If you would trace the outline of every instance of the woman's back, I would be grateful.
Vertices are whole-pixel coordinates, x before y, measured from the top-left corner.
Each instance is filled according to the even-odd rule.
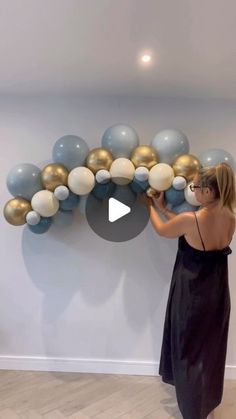
[[[185,236],[188,243],[193,247],[199,250],[204,250],[204,245],[206,250],[211,250],[222,249],[228,246],[231,241],[233,235],[235,230],[235,216],[229,209],[225,207],[221,208],[219,204],[215,205],[210,208],[204,208],[192,214],[192,227],[189,231]],[[197,221],[195,218],[196,215]]]

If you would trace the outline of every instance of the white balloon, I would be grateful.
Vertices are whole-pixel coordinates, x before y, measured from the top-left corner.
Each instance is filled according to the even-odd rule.
[[[110,181],[111,175],[109,171],[104,169],[102,169],[98,171],[95,176],[98,183],[103,183],[101,184],[108,183]]]
[[[128,184],[133,180],[135,171],[135,168],[133,164],[130,160],[126,158],[121,157],[116,159],[112,162],[110,169],[110,172],[113,182],[117,184],[118,185],[124,185]]]
[[[42,190],[38,192],[33,196],[31,201],[31,205],[34,211],[38,212],[41,216],[46,217],[50,217],[54,215],[58,211],[59,207],[59,202],[55,196],[54,197],[54,193],[48,190]]]
[[[185,188],[187,184],[187,182],[185,178],[181,176],[176,176],[173,180],[172,184],[173,188],[177,190],[181,190],[185,189]]]
[[[149,176],[149,170],[145,167],[139,166],[141,167],[136,168],[134,176],[136,180],[141,181],[141,182],[144,181],[148,180]]]
[[[189,186],[192,182],[190,182],[186,187],[184,191],[185,199],[189,204],[196,206],[200,206],[202,204],[199,201],[198,202],[195,196],[195,192],[192,192]]]
[[[84,166],[74,168],[69,174],[68,179],[68,185],[71,191],[78,195],[85,195],[91,192],[95,184],[95,178],[93,173],[91,170]]]
[[[54,191],[54,194],[57,199],[61,201],[62,201],[68,198],[69,194],[69,190],[66,186],[62,185],[61,185],[57,187],[56,187]]]
[[[169,165],[165,163],[158,163],[150,169],[149,176],[149,183],[151,187],[158,191],[164,191],[170,188],[172,184],[172,182],[174,178],[174,173],[173,168]]]
[[[41,218],[39,214],[35,211],[29,211],[26,216],[26,221],[28,225],[34,225],[32,226],[39,224]]]

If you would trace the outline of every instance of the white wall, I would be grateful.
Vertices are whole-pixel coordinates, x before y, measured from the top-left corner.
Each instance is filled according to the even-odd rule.
[[[157,373],[166,303],[177,244],[176,240],[163,239],[157,235],[149,224],[142,234],[129,242],[113,243],[103,240],[92,232],[81,212],[72,215],[59,214],[49,232],[41,236],[34,235],[25,227],[14,227],[6,223],[1,214],[1,237],[0,346],[0,368],[40,369],[151,374]],[[58,97],[2,97],[0,101],[1,187],[1,209],[10,197],[5,184],[7,174],[11,167],[20,162],[30,162],[42,167],[50,160],[53,144],[61,135],[74,134],[84,137],[91,148],[99,146],[102,134],[108,126],[119,122],[128,123],[138,131],[142,143],[149,143],[157,131],[166,128],[179,128],[188,136],[192,154],[213,147],[222,147],[236,156],[236,102],[206,101],[187,99],[161,99],[109,97],[66,98]],[[232,304],[226,375],[236,377],[236,337],[234,333],[236,324],[236,248],[235,240],[232,244],[233,253],[229,258],[230,286]]]

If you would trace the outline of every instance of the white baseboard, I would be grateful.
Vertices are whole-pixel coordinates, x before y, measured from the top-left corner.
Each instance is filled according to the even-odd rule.
[[[114,374],[142,375],[151,376],[158,376],[158,369],[159,363],[144,361],[115,360],[99,359],[60,358],[25,356],[12,356],[2,355],[0,358],[0,370],[12,370],[49,371],[70,372],[91,373]],[[225,379],[236,379],[236,366],[226,365],[225,372]]]

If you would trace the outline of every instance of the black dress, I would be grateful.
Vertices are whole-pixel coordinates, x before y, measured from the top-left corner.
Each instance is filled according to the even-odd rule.
[[[221,402],[223,393],[224,375],[231,304],[228,280],[228,263],[227,256],[232,252],[229,246],[221,250],[206,251],[202,240],[204,250],[198,250],[189,245],[184,236],[179,237],[178,250],[170,286],[165,318],[159,372],[163,381],[175,386],[177,402],[184,419],[206,419],[207,415]]]

